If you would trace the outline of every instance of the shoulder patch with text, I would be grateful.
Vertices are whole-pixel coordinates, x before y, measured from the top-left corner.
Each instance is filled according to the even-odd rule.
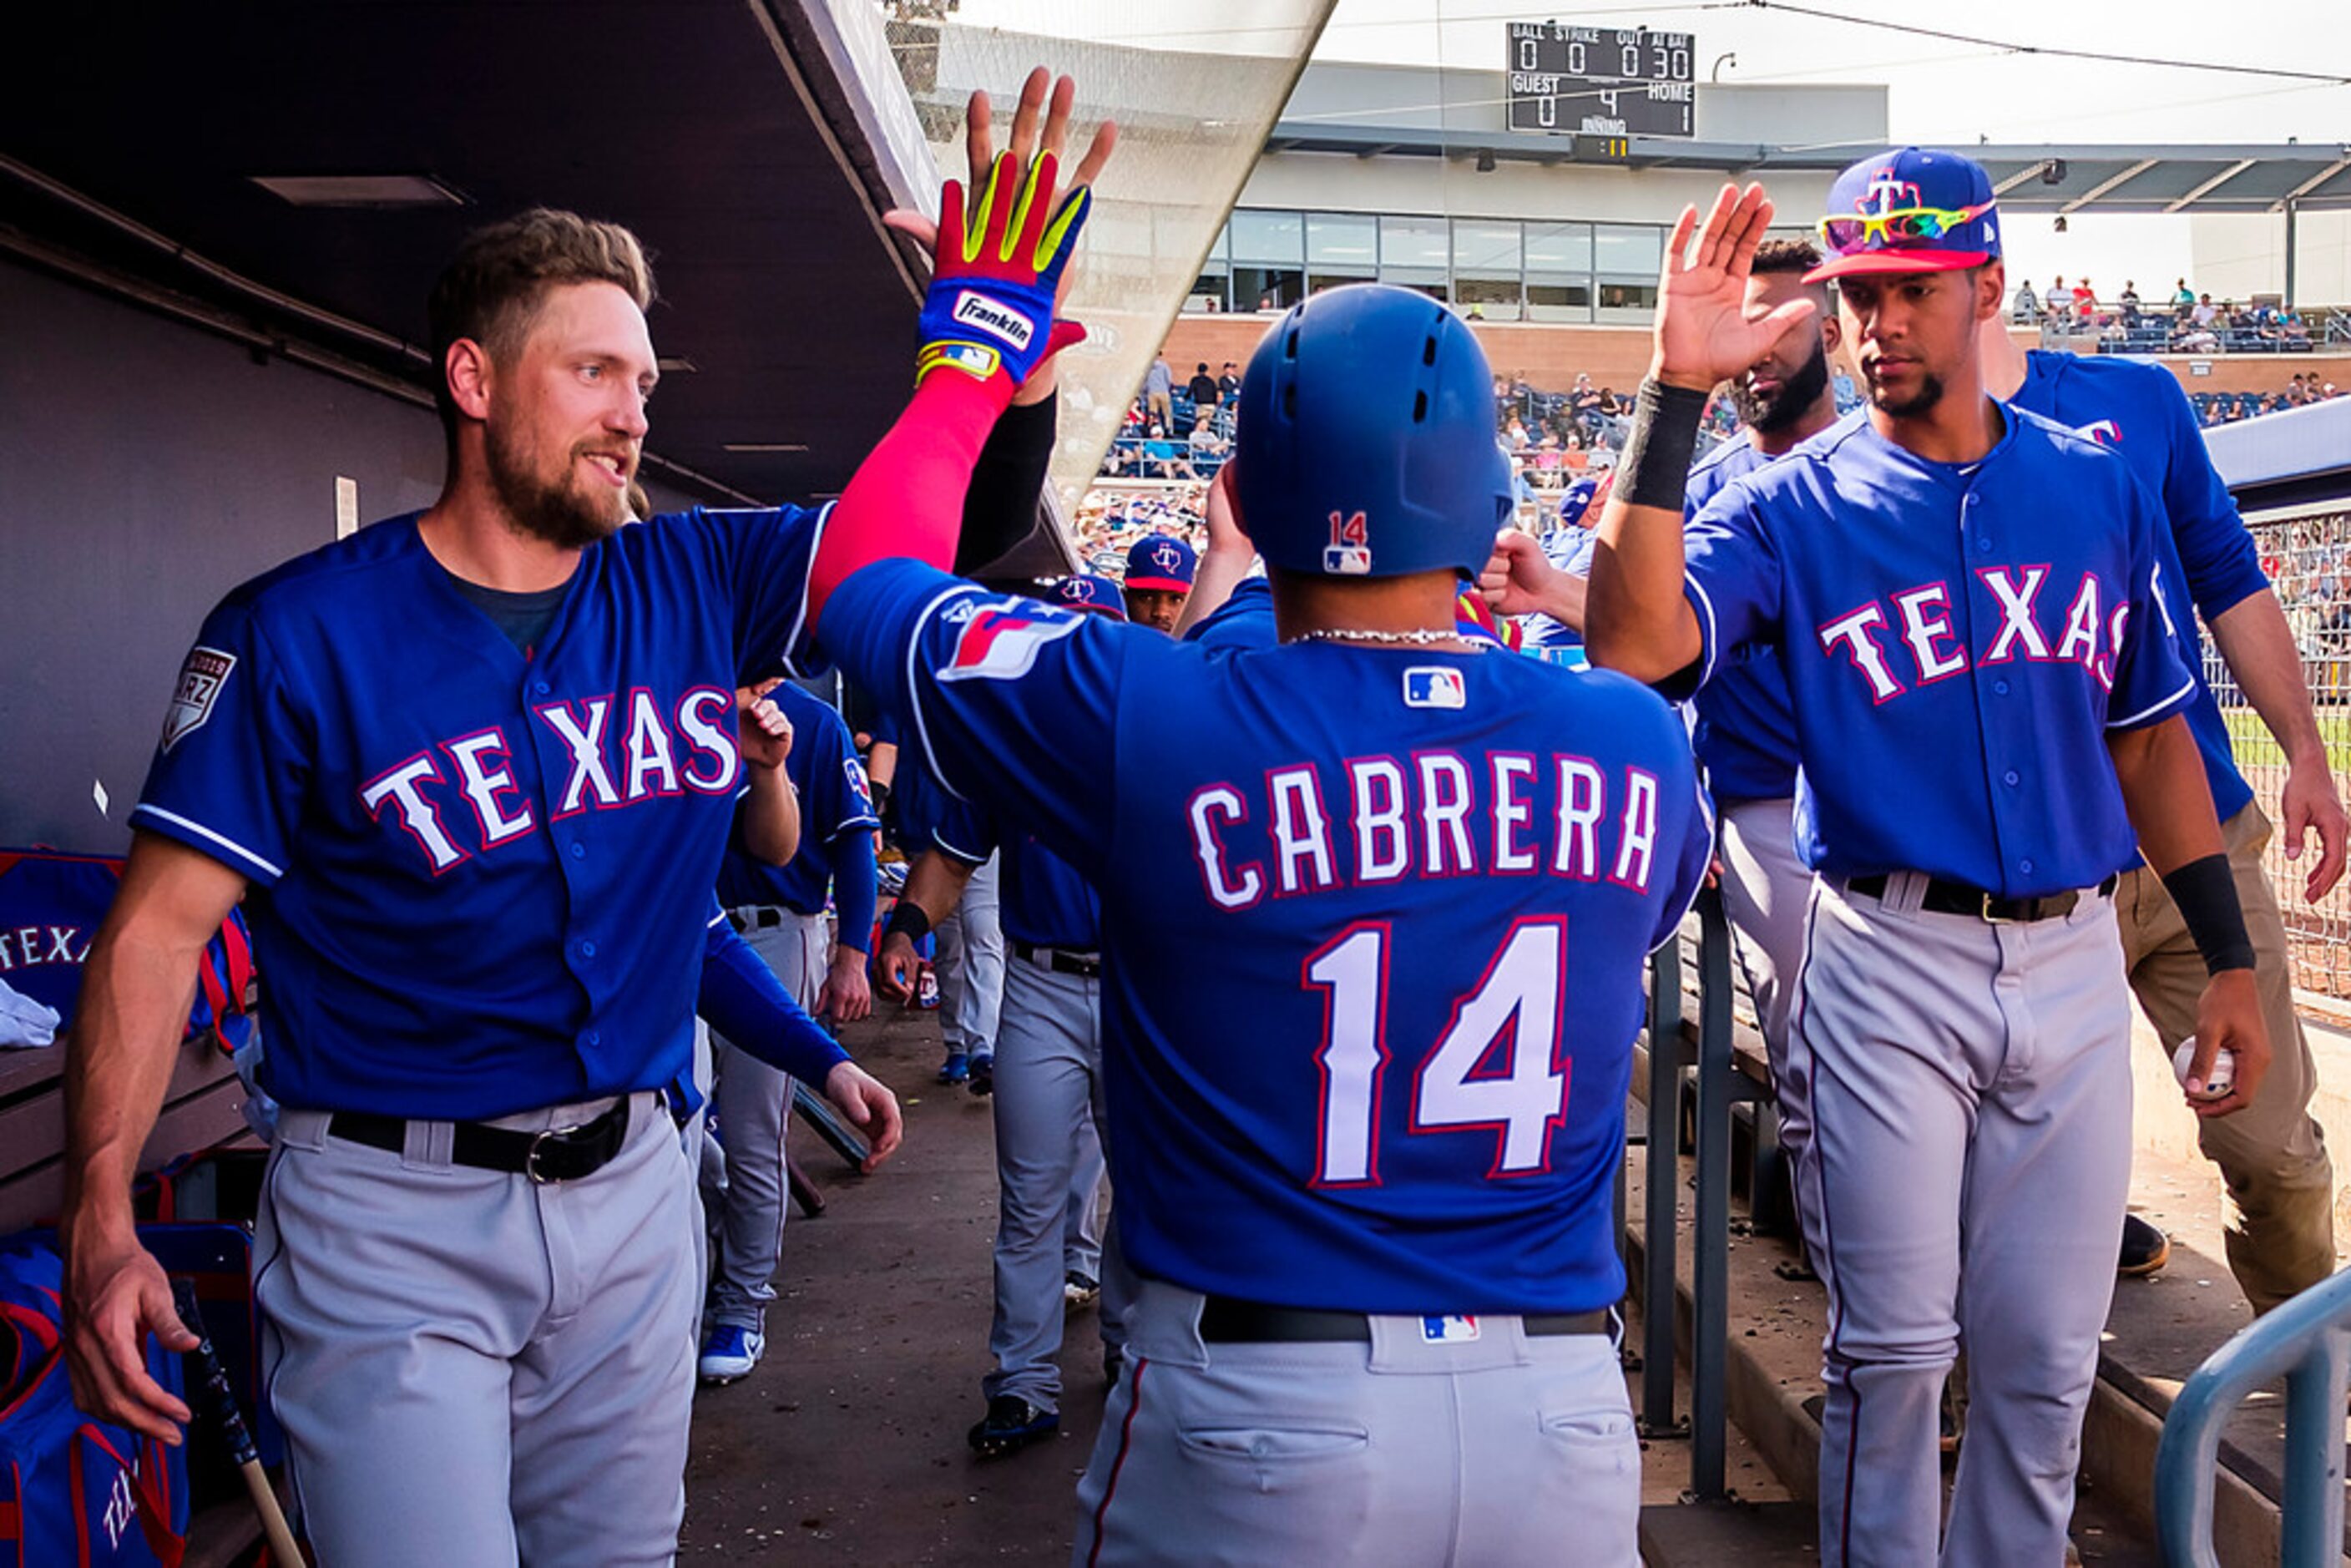
[[[236,664],[236,655],[199,645],[188,653],[165,716],[161,739],[161,748],[167,752],[182,738],[209,720],[220,694]]]

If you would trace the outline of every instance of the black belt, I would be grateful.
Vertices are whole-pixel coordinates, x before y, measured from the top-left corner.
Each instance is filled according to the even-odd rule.
[[[1024,960],[1058,972],[1090,979],[1098,979],[1102,973],[1102,961],[1098,955],[1029,944],[1016,939],[1009,943],[1015,955]]]
[[[2037,897],[2008,897],[1963,883],[1931,877],[1918,906],[1927,912],[1973,916],[1993,923],[2032,922],[2071,915],[2078,905],[2084,894],[2075,889]],[[1886,873],[1850,878],[1844,884],[1850,891],[1868,897],[1883,899],[1890,880]],[[2095,888],[2095,896],[2110,894],[2118,884],[2118,876],[2110,874]]]
[[[1205,1297],[1199,1321],[1200,1338],[1207,1343],[1369,1343],[1372,1337],[1369,1316],[1359,1312],[1288,1308],[1218,1296]],[[1610,1333],[1614,1331],[1609,1310],[1598,1309],[1583,1312],[1522,1314],[1521,1321],[1527,1335],[1540,1337]]]
[[[624,1095],[609,1110],[587,1124],[533,1132],[496,1127],[475,1122],[455,1122],[450,1157],[454,1165],[524,1176],[539,1185],[585,1178],[603,1166],[621,1151],[630,1123],[630,1098]],[[377,1113],[338,1112],[331,1115],[327,1131],[334,1136],[381,1150],[400,1153],[406,1147],[408,1120]]]
[[[734,908],[726,911],[727,918],[738,934],[748,930],[774,928],[783,925],[787,916],[798,913],[778,905],[755,905]]]

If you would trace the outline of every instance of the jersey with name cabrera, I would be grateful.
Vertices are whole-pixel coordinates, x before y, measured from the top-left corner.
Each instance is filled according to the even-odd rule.
[[[1797,834],[1808,863],[1835,877],[1913,870],[2019,897],[2094,885],[2123,863],[2136,844],[2105,743],[2106,732],[2152,725],[2182,709],[2194,694],[2157,596],[2158,508],[2125,464],[2093,442],[2032,414],[2002,405],[2001,438],[1980,462],[1958,465],[1924,459],[1885,438],[1860,410],[1785,457],[1735,482],[1702,508],[1687,530],[1687,589],[1704,637],[1700,680],[1729,653],[1754,641],[1777,642],[1792,698],[1801,758]]]
[[[2117,454],[2159,501],[2168,525],[2157,532],[2157,559],[2178,653],[2199,687],[2186,716],[2200,751],[2218,817],[2225,822],[2252,800],[2253,792],[2235,765],[2227,723],[2203,675],[2203,647],[2191,607],[2207,623],[2268,586],[2253,540],[2211,461],[2196,414],[2175,377],[2158,366],[2108,357],[2085,357],[2033,350],[2027,354],[2028,373],[2013,400],[2015,405],[2066,426]]]
[[[791,656],[801,623],[806,576],[823,514],[784,509],[679,514],[626,528],[586,549],[549,629],[528,656],[460,591],[404,515],[289,562],[233,591],[208,618],[183,672],[132,826],[180,841],[247,877],[257,961],[269,977],[272,1024],[264,1085],[285,1104],[431,1118],[476,1118],[673,1083],[686,1064],[714,885],[741,778],[733,692],[741,674]]]
[[[1702,876],[1711,834],[1682,727],[1664,703],[1629,681],[1503,655],[1294,645],[1212,650],[979,589],[910,562],[866,567],[836,591],[822,633],[829,654],[909,721],[905,730],[949,789],[1034,831],[1101,891],[1103,926],[1105,1066],[1111,1156],[1121,1180],[1121,1242],[1142,1272],[1194,1290],[1312,1307],[1384,1312],[1583,1311],[1614,1302],[1625,1285],[1609,1218],[1646,952],[1672,933]]]

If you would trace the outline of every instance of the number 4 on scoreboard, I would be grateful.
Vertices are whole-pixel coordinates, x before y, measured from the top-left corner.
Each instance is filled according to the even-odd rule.
[[[1558,1059],[1566,944],[1565,920],[1552,916],[1516,922],[1476,986],[1455,1002],[1447,1029],[1413,1072],[1409,1128],[1414,1134],[1489,1127],[1499,1134],[1489,1177],[1540,1174],[1548,1168],[1550,1134],[1565,1113],[1570,1072]],[[1322,1081],[1314,1186],[1377,1186],[1382,1081],[1391,1055],[1385,1030],[1391,926],[1376,922],[1352,927],[1310,955],[1303,967],[1304,984],[1325,994],[1325,1024],[1315,1059]]]

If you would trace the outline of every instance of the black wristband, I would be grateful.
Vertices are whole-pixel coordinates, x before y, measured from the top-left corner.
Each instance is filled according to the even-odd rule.
[[[2161,876],[2210,973],[2254,968],[2256,960],[2228,856],[2218,852],[2189,862]]]
[[[1630,505],[1656,507],[1678,513],[1683,509],[1687,478],[1708,394],[1648,379],[1639,388],[1631,432],[1619,462],[1615,497]]]
[[[901,896],[895,906],[890,920],[885,927],[885,936],[905,935],[911,941],[918,943],[932,931],[932,923],[923,909],[910,900]]]

